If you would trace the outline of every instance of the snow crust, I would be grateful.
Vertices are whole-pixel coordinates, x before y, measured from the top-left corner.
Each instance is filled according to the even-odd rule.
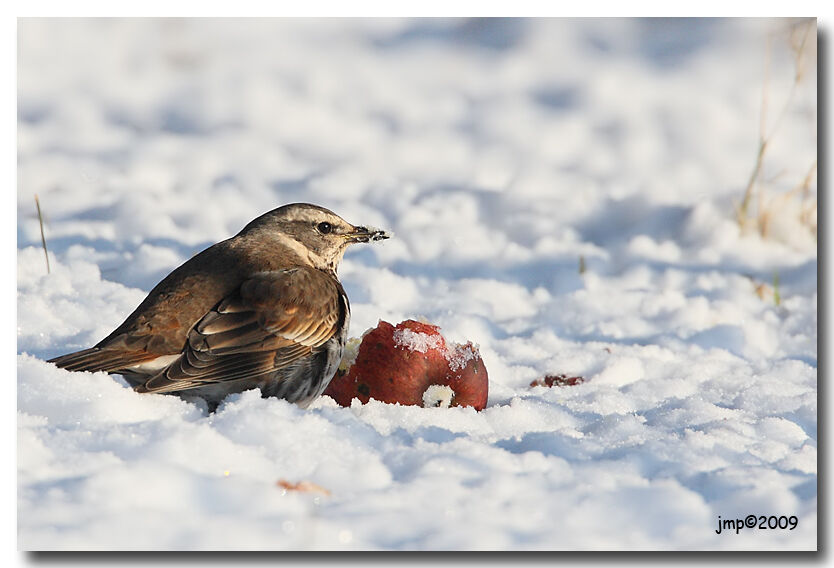
[[[420,353],[425,353],[431,350],[440,350],[445,352],[446,345],[443,337],[439,334],[429,334],[415,331],[408,328],[400,328],[393,331],[392,339],[395,345],[404,349]]]
[[[739,230],[734,214],[755,162],[769,35],[769,125],[792,88],[793,62],[782,20],[214,20],[24,19],[19,22],[17,249],[17,510],[19,547],[28,550],[814,550],[817,545],[817,256],[815,237],[801,221],[802,192],[785,199],[816,159],[816,78],[810,63],[763,161],[761,194],[775,205],[769,236]],[[201,249],[233,235],[262,212],[293,201],[317,202],[356,224],[383,227],[397,238],[351,248],[339,271],[352,306],[351,336],[377,324],[426,317],[452,342],[478,344],[490,377],[487,409],[406,407],[375,402],[343,408],[324,396],[306,410],[252,391],[232,395],[210,416],[201,402],[134,393],[119,376],[61,371],[44,360],[95,344],[123,320],[163,276]],[[717,521],[749,515],[797,516],[797,529],[716,533]],[[584,377],[576,387],[529,387],[547,374]],[[47,275],[34,202],[37,193],[44,213],[51,272]]]

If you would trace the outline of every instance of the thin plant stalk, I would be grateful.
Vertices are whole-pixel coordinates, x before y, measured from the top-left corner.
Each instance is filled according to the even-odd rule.
[[[40,228],[41,239],[46,261],[47,273],[51,273],[50,268],[49,259],[45,236],[44,229],[43,218],[39,201],[37,194],[35,194],[35,200]]]

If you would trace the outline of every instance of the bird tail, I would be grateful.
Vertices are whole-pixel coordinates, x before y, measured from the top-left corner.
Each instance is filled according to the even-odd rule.
[[[47,361],[55,364],[59,367],[71,371],[87,371],[94,372],[99,371],[114,372],[155,357],[144,351],[130,352],[111,350],[93,347],[54,358]]]

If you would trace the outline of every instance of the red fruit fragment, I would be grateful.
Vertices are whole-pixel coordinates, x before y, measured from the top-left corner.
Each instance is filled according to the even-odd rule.
[[[565,386],[575,386],[585,382],[584,378],[580,376],[570,377],[564,374],[560,374],[558,375],[546,375],[545,377],[536,379],[530,383],[530,387],[541,386],[551,387],[556,386],[562,387]]]
[[[288,492],[316,493],[328,496],[330,495],[330,491],[321,486],[309,481],[291,482],[284,479],[279,479],[276,483],[277,486]]]
[[[354,362],[347,371],[340,369],[324,393],[343,406],[349,406],[354,397],[366,404],[370,398],[387,403],[424,406],[471,406],[480,411],[486,406],[488,391],[488,379],[487,372],[477,348],[472,343],[448,345],[437,326],[412,320],[406,320],[394,326],[381,320],[378,326],[364,335]]]

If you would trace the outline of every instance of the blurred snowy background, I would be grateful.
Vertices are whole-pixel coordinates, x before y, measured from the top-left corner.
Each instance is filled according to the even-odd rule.
[[[817,528],[816,26],[812,20],[338,20],[23,19],[18,26],[18,370],[18,537],[22,549],[501,549],[815,549]],[[491,379],[488,409],[426,409],[374,403],[342,409],[323,397],[309,411],[251,392],[232,397],[212,416],[174,397],[133,394],[117,377],[60,371],[43,360],[96,343],[124,319],[160,278],[199,250],[228,237],[266,210],[294,201],[320,203],[351,221],[393,229],[397,239],[349,252],[340,272],[353,307],[352,337],[378,322],[423,317],[441,326],[449,340],[478,342]],[[797,516],[796,530],[716,531],[718,521],[749,515]],[[573,387],[530,388],[530,381],[555,372],[584,376],[587,382]],[[277,481],[313,482],[330,493],[287,491]],[[51,273],[47,273],[34,195],[43,210]]]

